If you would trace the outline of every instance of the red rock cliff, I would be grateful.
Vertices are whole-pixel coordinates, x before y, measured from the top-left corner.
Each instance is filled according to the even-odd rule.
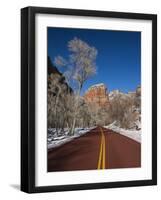
[[[102,107],[109,105],[109,100],[106,86],[102,83],[101,84],[97,84],[90,87],[86,92],[84,96],[85,101],[88,103],[94,103]]]

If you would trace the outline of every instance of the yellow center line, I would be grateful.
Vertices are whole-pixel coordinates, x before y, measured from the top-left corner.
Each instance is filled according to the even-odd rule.
[[[103,146],[102,139],[103,139],[101,134],[101,139],[100,150],[98,162],[98,166],[97,169],[101,169],[101,165],[102,157],[102,144]]]
[[[97,169],[105,169],[105,163],[106,159],[104,158],[106,158],[105,153],[106,152],[105,149],[105,138],[102,128],[100,128],[101,136],[101,141],[99,154],[98,165]]]

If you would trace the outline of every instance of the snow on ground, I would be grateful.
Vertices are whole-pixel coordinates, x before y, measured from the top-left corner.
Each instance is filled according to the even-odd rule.
[[[69,136],[68,134],[68,130],[66,129],[65,128],[63,134],[60,133],[59,137],[58,135],[57,137],[56,130],[55,128],[49,128],[48,131],[48,136],[47,143],[48,149],[54,148],[62,145],[72,140],[85,134],[95,127],[91,127],[93,128],[77,128],[76,127],[75,132],[73,136]]]
[[[104,128],[107,128],[112,130],[118,133],[119,134],[123,135],[132,139],[140,143],[141,143],[141,130],[129,130],[121,128],[115,125],[116,123],[117,122],[113,122],[113,123],[107,126],[104,126]]]
[[[59,131],[58,135],[56,134],[56,130],[57,129],[53,128],[48,129],[48,136],[47,143],[48,149],[54,148],[62,145],[68,142],[85,134],[95,127],[90,127],[92,128],[76,128],[73,136],[69,136],[68,134],[68,130],[66,129],[65,128],[63,134]],[[104,126],[104,127],[112,130],[118,133],[128,137],[140,143],[141,143],[141,130],[137,130],[133,129],[134,130],[128,130],[121,128],[115,124],[117,124],[118,123],[114,122],[113,123],[107,126]]]

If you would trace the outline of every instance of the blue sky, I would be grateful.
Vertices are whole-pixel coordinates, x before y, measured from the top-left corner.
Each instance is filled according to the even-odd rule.
[[[96,60],[97,70],[97,74],[88,80],[84,85],[82,91],[82,95],[91,85],[99,83],[104,83],[107,87],[108,91],[118,89],[121,91],[126,92],[135,90],[137,86],[141,84],[141,37],[141,32],[120,31],[104,30],[80,29],[63,28],[59,28],[49,27],[48,30],[48,54],[53,62],[55,57],[56,56],[60,55],[67,59],[69,54],[67,46],[68,42],[69,41],[76,37],[86,42],[91,46],[93,46],[98,50],[98,54]],[[62,68],[57,68],[61,71],[62,71]]]

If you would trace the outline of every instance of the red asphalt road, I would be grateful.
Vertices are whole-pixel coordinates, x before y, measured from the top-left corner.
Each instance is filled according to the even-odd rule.
[[[89,170],[93,169],[97,169],[100,152],[101,138],[101,134],[100,127],[95,127],[97,128],[93,129],[86,134],[67,143],[59,147],[52,149],[48,151],[48,172],[57,171]],[[105,138],[105,169],[124,168],[132,168],[141,167],[141,144],[125,136],[119,134],[111,130],[101,127],[103,131]]]

